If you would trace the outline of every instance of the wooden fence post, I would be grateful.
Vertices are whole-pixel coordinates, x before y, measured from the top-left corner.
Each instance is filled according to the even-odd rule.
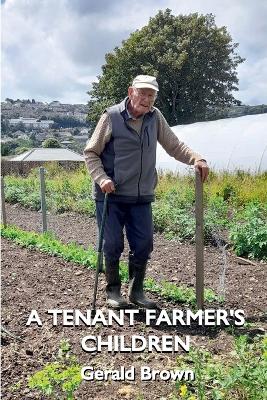
[[[5,200],[4,183],[4,178],[5,177],[1,176],[1,205],[2,221],[5,228],[7,223],[6,220],[6,215]]]
[[[196,230],[196,236],[195,234],[196,240],[196,295],[197,305],[198,309],[203,309],[204,305],[204,241],[203,218],[203,185],[200,172],[196,169],[195,178],[195,193],[196,197],[195,206]]]
[[[45,188],[45,171],[44,167],[40,167],[39,172],[40,170],[40,190],[41,202],[42,220],[42,233],[47,232],[47,222],[46,207]]]

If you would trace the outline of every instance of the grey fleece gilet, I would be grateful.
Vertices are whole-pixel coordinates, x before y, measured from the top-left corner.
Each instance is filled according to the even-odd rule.
[[[140,136],[135,130],[129,126],[128,121],[130,118],[126,109],[127,98],[119,104],[110,107],[106,110],[111,120],[112,128],[111,139],[106,145],[100,157],[106,174],[115,182],[116,192],[109,195],[109,201],[129,203],[144,202],[149,202],[154,201],[154,190],[157,183],[156,160],[157,134],[157,123],[155,110],[144,115]],[[98,184],[95,184],[94,196],[96,200],[102,201],[104,196]]]

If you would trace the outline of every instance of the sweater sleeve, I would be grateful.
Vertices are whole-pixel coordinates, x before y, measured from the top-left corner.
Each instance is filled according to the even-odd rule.
[[[157,113],[158,123],[158,140],[166,152],[177,160],[184,163],[189,165],[193,165],[197,160],[203,160],[203,156],[195,152],[186,145],[186,144],[179,140],[175,134],[171,129],[166,120],[162,114],[158,109],[154,109]]]
[[[112,131],[110,118],[108,114],[104,113],[101,117],[91,137],[87,143],[84,152],[85,162],[88,170],[92,178],[96,183],[100,185],[102,181],[109,178],[105,172],[100,156],[104,149],[106,144],[110,140]]]

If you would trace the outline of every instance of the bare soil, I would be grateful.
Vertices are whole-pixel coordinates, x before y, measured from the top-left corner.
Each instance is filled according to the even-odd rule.
[[[80,326],[74,327],[52,326],[51,319],[45,312],[50,309],[78,309],[84,311],[91,308],[94,280],[94,272],[85,268],[39,252],[20,247],[10,241],[2,239],[2,326],[23,340],[23,342],[4,333],[2,337],[2,399],[43,399],[37,392],[30,391],[27,385],[28,377],[38,370],[42,369],[45,364],[54,360],[59,348],[60,341],[64,338],[70,340],[73,352],[81,365],[91,365],[98,369],[117,369],[121,366],[129,367],[135,366],[137,371],[136,380],[132,382],[111,381],[103,382],[83,382],[75,394],[77,399],[153,399],[166,399],[174,390],[174,382],[158,380],[154,382],[140,381],[139,371],[141,366],[148,366],[154,369],[173,369],[177,364],[177,354],[167,353],[115,353],[111,355],[105,351],[98,353],[85,353],[81,347],[81,339],[87,335],[125,335],[126,341],[133,335],[178,335],[183,339],[185,335],[190,335],[192,347],[204,347],[214,354],[227,356],[232,349],[234,340],[231,330],[220,327],[191,327],[159,325],[145,326],[145,312],[141,309],[133,327],[127,323],[121,327],[115,324],[110,327],[97,326],[93,327]],[[246,321],[251,323],[239,329],[239,333],[246,333],[252,336],[264,333],[267,327],[266,318],[266,264],[259,262],[246,265],[240,264],[236,256],[228,251],[224,283],[220,282],[224,263],[221,251],[214,247],[205,247],[205,286],[212,289],[217,293],[225,292],[225,301],[222,306],[217,303],[205,304],[206,308],[244,309]],[[148,268],[147,274],[158,281],[167,280],[180,285],[195,286],[195,253],[194,246],[190,244],[182,244],[174,240],[166,240],[163,235],[155,234],[154,249]],[[65,242],[73,241],[85,247],[95,246],[97,239],[95,220],[78,214],[68,213],[59,215],[49,215],[49,230],[53,231],[59,239]],[[15,205],[7,205],[8,223],[16,225],[26,230],[41,231],[41,214]],[[104,276],[100,274],[97,302],[97,308],[106,312],[105,299],[105,283]],[[184,305],[168,302],[151,294],[150,297],[156,301],[162,309],[185,309]],[[37,310],[43,323],[42,328],[35,325],[25,326],[32,308]],[[122,293],[126,295],[128,286],[123,284]],[[123,257],[126,259],[128,250],[126,245]]]

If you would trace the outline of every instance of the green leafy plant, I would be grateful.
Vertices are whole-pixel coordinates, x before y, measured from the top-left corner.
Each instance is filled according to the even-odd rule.
[[[216,244],[214,237],[214,232],[223,233],[224,240],[232,243],[235,252],[239,255],[261,259],[265,259],[266,253],[267,187],[267,173],[253,175],[237,170],[235,174],[223,173],[219,174],[211,173],[207,182],[204,186],[204,230],[206,243]],[[195,202],[194,183],[194,176],[181,176],[171,173],[161,174],[160,172],[158,185],[156,189],[156,200],[153,204],[153,216],[155,231],[161,232],[169,239],[175,238],[181,241],[188,241],[193,242],[195,238],[195,225],[194,206]],[[95,205],[91,197],[91,188],[92,182],[84,166],[75,171],[66,171],[55,163],[46,167],[46,193],[47,209],[55,213],[71,211],[82,213],[90,216],[95,216]],[[6,201],[12,203],[19,203],[25,207],[40,210],[40,193],[39,172],[36,168],[26,177],[5,176],[5,191]]]
[[[173,399],[198,400],[265,400],[267,393],[267,389],[266,385],[267,377],[267,337],[257,337],[251,342],[247,336],[241,335],[235,339],[235,344],[234,351],[230,353],[227,359],[217,356],[214,360],[214,356],[209,352],[203,349],[191,350],[189,354],[185,356],[178,356],[177,361],[179,368],[194,368],[195,376],[195,380],[187,384],[177,381],[175,385],[176,388]]]
[[[70,344],[66,339],[60,342],[60,348],[57,356],[57,360],[54,362],[46,364],[42,370],[37,372],[31,377],[29,379],[28,385],[30,389],[36,389],[45,395],[52,399],[57,399],[59,398],[69,400],[74,399],[74,391],[78,388],[82,381],[81,372],[81,367],[77,362],[76,357],[70,354]]]
[[[260,205],[256,203],[252,203],[247,206],[244,211],[242,215],[242,220],[232,224],[230,230],[230,239],[233,244],[235,251],[237,255],[242,256],[267,260],[267,213],[265,209]]]

